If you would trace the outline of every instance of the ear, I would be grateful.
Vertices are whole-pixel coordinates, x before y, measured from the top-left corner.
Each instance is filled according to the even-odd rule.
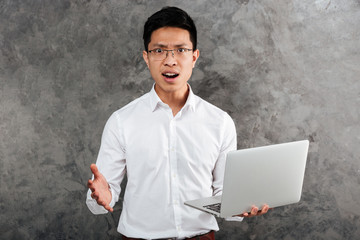
[[[200,53],[198,49],[197,48],[194,52],[193,50],[193,69],[195,66],[195,64],[200,55]]]
[[[148,56],[148,52],[144,50],[143,53],[143,58],[146,63],[149,69],[149,61]]]

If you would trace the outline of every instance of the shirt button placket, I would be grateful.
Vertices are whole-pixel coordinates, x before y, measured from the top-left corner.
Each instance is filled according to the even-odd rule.
[[[172,179],[171,183],[172,189],[172,195],[174,214],[176,228],[179,233],[181,230],[181,219],[179,201],[179,185],[177,176],[178,176],[177,162],[176,145],[176,120],[173,118],[170,122],[170,155],[169,153],[170,158],[171,172]]]

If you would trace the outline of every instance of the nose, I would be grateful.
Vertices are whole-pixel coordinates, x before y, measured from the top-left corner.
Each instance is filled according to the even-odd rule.
[[[175,57],[174,53],[174,49],[172,50],[167,50],[166,55],[167,58],[170,51],[172,53],[172,57]]]
[[[174,54],[174,50],[169,50],[166,52],[166,56],[164,60],[164,65],[173,66],[177,64],[177,62]],[[169,56],[169,52],[171,51],[171,55],[173,56]]]

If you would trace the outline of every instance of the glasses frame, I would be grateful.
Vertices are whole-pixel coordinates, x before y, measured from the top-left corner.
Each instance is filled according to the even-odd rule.
[[[184,48],[168,49],[157,48],[155,49],[149,50],[146,52],[151,53],[152,53],[159,49],[165,52],[166,52],[166,54],[164,58],[162,59],[158,59],[159,61],[162,60],[166,59],[168,56],[168,54],[171,50],[172,54],[172,57],[176,58],[175,57],[175,51],[177,51],[177,52],[181,49],[186,50],[186,52],[192,52],[195,50],[193,49]]]

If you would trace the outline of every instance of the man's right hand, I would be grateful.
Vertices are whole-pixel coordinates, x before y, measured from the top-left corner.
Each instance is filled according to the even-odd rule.
[[[112,209],[109,205],[112,199],[111,191],[110,191],[108,182],[105,178],[100,172],[95,164],[91,164],[90,168],[94,176],[94,180],[88,180],[88,184],[87,185],[92,192],[91,197],[96,200],[97,203],[102,206],[107,210],[111,212],[113,212],[113,207]]]

